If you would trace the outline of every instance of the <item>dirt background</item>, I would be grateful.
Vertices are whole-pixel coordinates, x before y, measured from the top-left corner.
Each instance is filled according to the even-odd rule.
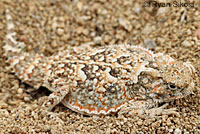
[[[0,95],[0,133],[24,134],[31,133],[57,134],[66,133],[121,133],[135,133],[139,134],[150,133],[159,133],[157,134],[168,133],[181,134],[200,133],[200,84],[199,80],[200,62],[200,1],[191,0],[190,2],[195,2],[193,8],[191,5],[187,7],[175,7],[173,6],[160,8],[155,6],[146,6],[143,0],[76,0],[0,0]],[[82,44],[91,45],[96,47],[105,45],[126,43],[143,46],[152,50],[156,53],[161,52],[165,53],[176,59],[183,61],[190,61],[194,66],[197,71],[194,78],[196,86],[193,94],[182,99],[171,102],[169,107],[176,107],[181,116],[169,115],[171,116],[164,115],[159,118],[147,119],[143,119],[138,117],[128,118],[115,115],[100,117],[88,117],[72,111],[60,104],[51,113],[47,113],[41,110],[38,104],[38,99],[49,95],[48,89],[41,88],[35,93],[28,93],[32,88],[22,83],[12,74],[7,71],[6,57],[3,56],[3,48],[6,31],[5,7],[10,9],[16,28],[18,40],[27,43],[26,51],[32,53],[42,53],[48,56],[56,53],[61,49],[66,49],[72,46],[78,46]],[[167,0],[157,0],[157,2],[167,2]]]

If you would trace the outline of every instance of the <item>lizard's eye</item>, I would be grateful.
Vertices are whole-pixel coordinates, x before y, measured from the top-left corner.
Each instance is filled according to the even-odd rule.
[[[170,90],[176,90],[177,89],[175,85],[171,84],[169,84],[168,87]]]

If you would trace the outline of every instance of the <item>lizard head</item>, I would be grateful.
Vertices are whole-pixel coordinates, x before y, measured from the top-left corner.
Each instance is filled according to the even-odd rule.
[[[165,100],[169,100],[181,98],[193,92],[194,86],[193,79],[193,75],[195,71],[194,67],[189,63],[187,62],[180,62],[176,61],[167,55],[164,55],[160,53],[155,56],[155,67],[156,65],[158,69],[156,69],[155,73],[150,74],[155,76],[153,77],[155,78],[152,82],[151,87],[154,93],[160,94]]]

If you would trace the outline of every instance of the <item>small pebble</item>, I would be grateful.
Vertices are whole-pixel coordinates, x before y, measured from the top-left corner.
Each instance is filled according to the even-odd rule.
[[[156,47],[158,45],[155,43],[156,42],[150,39],[145,39],[144,42],[146,48],[148,49],[152,49]]]
[[[97,44],[101,44],[100,43],[102,39],[100,36],[98,36],[94,38],[94,42]]]
[[[182,42],[182,45],[186,47],[191,47],[191,43],[185,40],[186,41]]]
[[[138,120],[137,124],[140,125],[144,124],[143,123],[143,121],[142,120]]]
[[[196,33],[195,33],[198,39],[200,40],[200,26],[196,31]]]
[[[64,33],[64,29],[58,28],[57,31],[58,36],[59,35],[63,35]]]
[[[131,31],[132,30],[132,26],[130,22],[128,20],[121,18],[119,20],[119,24],[125,28],[126,30]]]
[[[23,89],[22,88],[18,88],[17,93],[19,94],[23,94]]]

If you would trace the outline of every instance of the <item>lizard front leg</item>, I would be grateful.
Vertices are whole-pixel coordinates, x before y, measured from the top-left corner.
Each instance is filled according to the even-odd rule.
[[[47,100],[43,102],[42,107],[48,111],[51,111],[56,105],[60,103],[69,92],[69,86],[67,85],[65,85],[61,87],[60,88],[49,95]]]
[[[177,115],[178,117],[179,113],[176,110],[176,108],[172,108],[168,109],[166,108],[168,105],[168,103],[165,104],[159,107],[152,105],[152,101],[134,101],[136,102],[131,101],[129,102],[120,109],[119,114],[120,115],[124,115],[130,117],[130,116],[134,117],[132,116],[147,117],[152,118],[156,117],[160,115],[171,115],[169,114]]]

